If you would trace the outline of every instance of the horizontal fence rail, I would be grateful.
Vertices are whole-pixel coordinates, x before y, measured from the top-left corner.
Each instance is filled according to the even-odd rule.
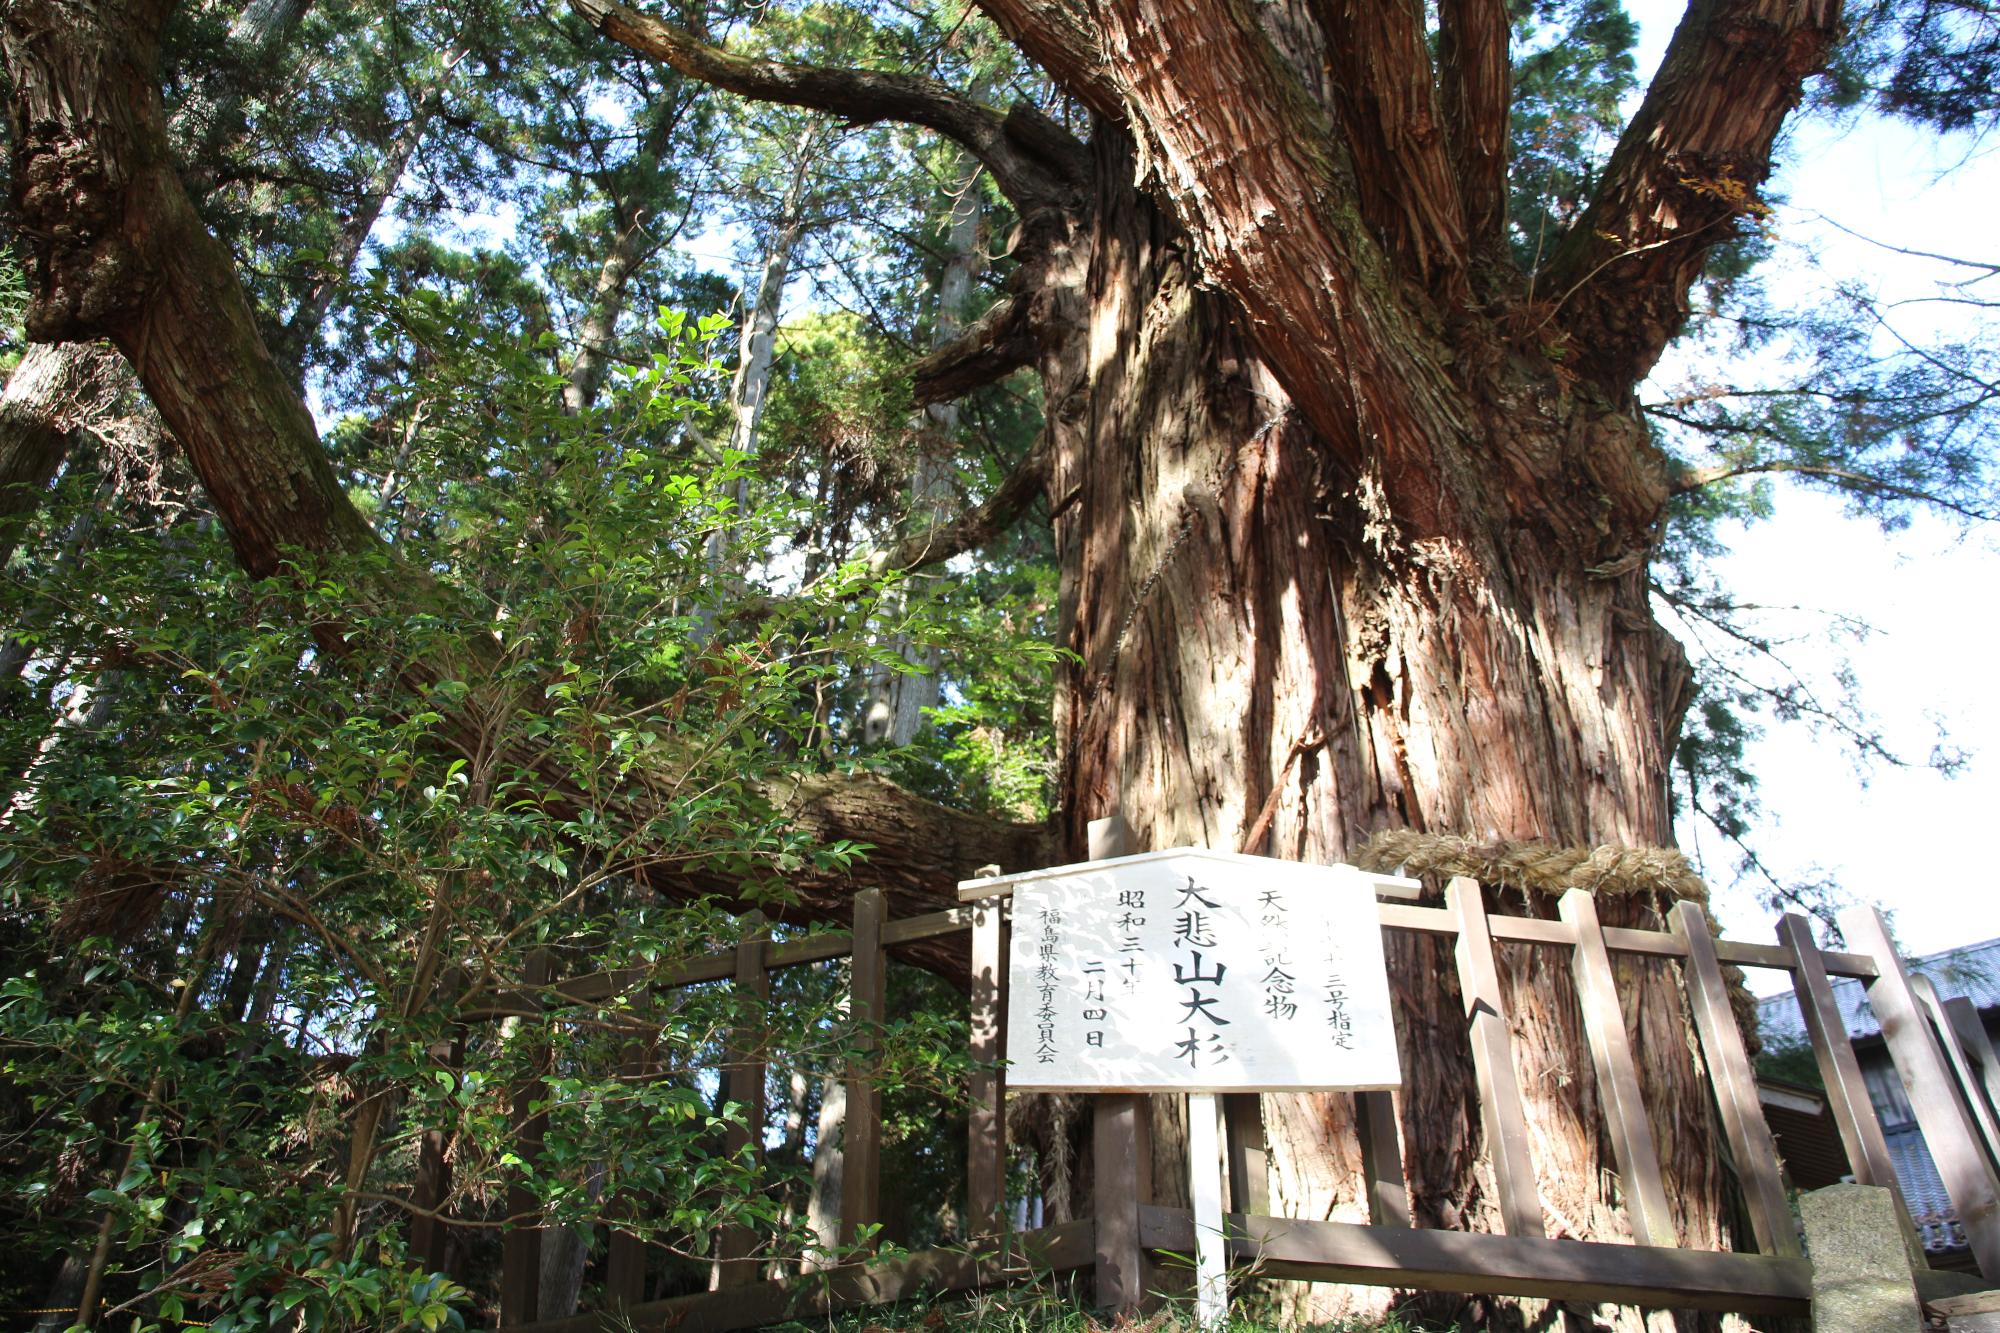
[[[727,951],[689,960],[656,971],[634,968],[591,973],[555,983],[552,998],[564,1003],[591,1004],[642,988],[662,990],[732,978],[735,954]],[[832,930],[770,945],[765,966],[772,971],[848,957],[854,952],[850,931]],[[886,949],[970,930],[978,905],[971,905],[887,922],[881,941]],[[1495,943],[1576,947],[1576,927],[1563,920],[1489,916],[1491,934]],[[1381,928],[1444,936],[1455,936],[1461,927],[1450,910],[1397,903],[1379,903],[1377,909]],[[460,1009],[460,1021],[484,1021],[541,1014],[542,1007],[516,987],[474,992]],[[1671,933],[1603,926],[1603,943],[1610,953],[1677,959],[1686,957],[1686,945]],[[1798,962],[1788,947],[1719,939],[1714,941],[1717,959],[1726,964],[1796,972]],[[1872,980],[1878,975],[1874,960],[1865,954],[1817,950],[1824,976]]]
[[[1676,904],[1665,931],[1602,926],[1588,891],[1564,894],[1557,919],[1489,914],[1477,883],[1453,880],[1441,908],[1386,901],[1376,906],[1382,929],[1453,938],[1485,1138],[1499,1204],[1498,1234],[1413,1228],[1392,1096],[1356,1095],[1368,1224],[1264,1217],[1263,1133],[1254,1094],[1224,1098],[1231,1174],[1230,1260],[1268,1275],[1429,1290],[1760,1313],[1798,1313],[1809,1307],[1811,1280],[1723,967],[1777,968],[1792,976],[1834,1120],[1857,1182],[1887,1186],[1904,1207],[1893,1163],[1829,987],[1833,977],[1862,979],[1987,1278],[2000,1278],[2000,1059],[1962,1003],[1942,999],[1911,979],[1881,933],[1849,926],[1861,952],[1818,949],[1802,916],[1786,916],[1771,946],[1715,938],[1700,905]],[[559,1019],[561,1011],[643,992],[725,981],[765,998],[775,970],[851,958],[853,1045],[847,1070],[840,1236],[847,1243],[880,1219],[881,1103],[867,1064],[872,1027],[883,1019],[885,966],[897,946],[967,931],[972,961],[969,1044],[976,1067],[970,1095],[965,1196],[969,1246],[770,1280],[745,1231],[716,1237],[717,1291],[646,1303],[646,1246],[614,1228],[605,1269],[608,1311],[536,1324],[539,1228],[515,1227],[506,1237],[500,1326],[519,1333],[579,1333],[628,1319],[635,1328],[730,1329],[895,1300],[925,1290],[957,1290],[1094,1267],[1100,1303],[1131,1309],[1155,1290],[1157,1264],[1194,1246],[1189,1213],[1153,1206],[1145,1098],[1096,1096],[1096,1215],[1038,1231],[1007,1235],[1004,1034],[1010,908],[1000,896],[917,917],[889,920],[883,893],[857,894],[853,928],[776,941],[754,920],[736,948],[654,970],[620,969],[555,980],[538,954],[521,986],[470,990],[458,1004],[458,1022]],[[1498,945],[1567,949],[1614,1165],[1635,1245],[1546,1238],[1495,955]],[[1614,955],[1671,960],[1679,965],[1686,1002],[1757,1250],[1753,1254],[1679,1250],[1613,969]],[[728,1148],[757,1150],[764,1137],[764,1063],[758,1033],[738,1030],[730,1036],[724,1094],[745,1112]],[[450,1172],[426,1137],[414,1200],[423,1254],[441,1255]],[[531,1163],[548,1115],[540,1082],[515,1090],[517,1152]],[[508,1210],[531,1213],[534,1195],[517,1183]]]
[[[1395,1287],[1401,1289],[1525,1296],[1596,1303],[1784,1314],[1806,1313],[1811,1297],[1810,1268],[1803,1258],[1690,1251],[1677,1248],[1420,1229],[1386,1229],[1374,1226],[1228,1214],[1224,1220],[1232,1259],[1269,1276]],[[1142,1209],[1141,1235],[1151,1250],[1186,1253],[1195,1243],[1194,1225],[1187,1211],[1149,1206]]]

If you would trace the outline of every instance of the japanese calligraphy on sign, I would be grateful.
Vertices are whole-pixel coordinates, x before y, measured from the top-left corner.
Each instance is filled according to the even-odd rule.
[[[1014,886],[1007,1036],[1008,1084],[1018,1090],[1204,1091],[1393,1088],[1400,1080],[1375,899],[1375,879],[1356,870],[1190,850],[1125,858],[1024,877]]]

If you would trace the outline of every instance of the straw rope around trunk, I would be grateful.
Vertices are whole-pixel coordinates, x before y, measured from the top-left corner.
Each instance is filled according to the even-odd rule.
[[[1471,877],[1487,885],[1553,894],[1580,887],[1598,895],[1656,893],[1674,899],[1708,904],[1708,888],[1681,853],[1673,849],[1617,846],[1567,847],[1527,841],[1479,840],[1464,836],[1389,829],[1372,836],[1356,853],[1356,865],[1380,873],[1397,869],[1417,878]]]
[[[1578,887],[1600,896],[1654,895],[1670,901],[1689,900],[1701,905],[1713,934],[1721,933],[1710,906],[1709,888],[1681,852],[1668,848],[1603,845],[1592,847],[1560,846],[1524,840],[1476,839],[1468,836],[1392,829],[1375,833],[1355,852],[1355,865],[1373,872],[1399,872],[1423,880],[1434,890],[1452,876],[1472,877],[1483,885],[1554,896]],[[1761,1051],[1756,1003],[1739,968],[1726,964],[1722,967],[1737,1024],[1753,1060]]]

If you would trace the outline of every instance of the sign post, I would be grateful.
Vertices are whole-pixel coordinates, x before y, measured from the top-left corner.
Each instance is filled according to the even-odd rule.
[[[1010,1090],[1189,1094],[1191,1175],[1201,1322],[1218,1329],[1227,1309],[1222,1207],[1223,1156],[1215,1093],[1314,1090],[1385,1091],[1399,1086],[1400,1076],[1376,904],[1376,895],[1415,896],[1415,881],[1364,873],[1351,866],[1321,866],[1198,849],[1175,849],[963,883],[959,895],[969,901],[1011,892],[1013,904],[1008,983],[1006,1052]]]
[[[1226,1321],[1228,1311],[1227,1246],[1222,1207],[1222,1186],[1224,1175],[1216,1094],[1197,1091],[1188,1095],[1190,1195],[1196,1240],[1196,1305],[1198,1325],[1206,1330],[1220,1330]]]

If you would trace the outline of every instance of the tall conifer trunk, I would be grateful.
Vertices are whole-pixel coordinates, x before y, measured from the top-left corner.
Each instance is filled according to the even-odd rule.
[[[1064,580],[1065,644],[1075,655],[1060,686],[1064,837],[1081,860],[1087,821],[1121,809],[1143,846],[1199,845],[1317,862],[1347,861],[1371,831],[1398,826],[1561,842],[1670,843],[1666,766],[1686,678],[1678,648],[1650,618],[1641,568],[1600,569],[1553,534],[1502,525],[1407,541],[1379,510],[1365,481],[1343,470],[1244,337],[1223,298],[1195,282],[1178,228],[1135,188],[1103,189],[1078,271],[1088,315],[1044,363],[1052,401],[1079,404],[1059,438],[1051,487]],[[1389,944],[1406,1084],[1399,1099],[1413,1208],[1420,1225],[1497,1230],[1450,942],[1398,934]],[[1564,959],[1506,947],[1502,956],[1549,1235],[1629,1239],[1598,1121],[1589,1060]],[[1689,1063],[1674,975],[1661,967],[1634,971],[1631,1016],[1644,1025],[1655,1124],[1687,1246],[1726,1247],[1706,1092]],[[1367,1221],[1351,1100],[1343,1095],[1265,1095],[1273,1212],[1284,1216]],[[1179,1118],[1156,1109],[1156,1187],[1168,1201],[1185,1191]],[[1100,131],[1101,182],[1133,179],[1120,136]],[[1606,902],[1606,923],[1661,925],[1653,904]],[[1504,910],[1554,915],[1552,902],[1512,899]],[[1315,1313],[1336,1314],[1347,1296],[1325,1290]],[[1486,411],[1470,390],[1461,409],[1477,421]],[[1540,386],[1520,382],[1500,391],[1531,398]],[[1491,428],[1525,430],[1519,415]]]

